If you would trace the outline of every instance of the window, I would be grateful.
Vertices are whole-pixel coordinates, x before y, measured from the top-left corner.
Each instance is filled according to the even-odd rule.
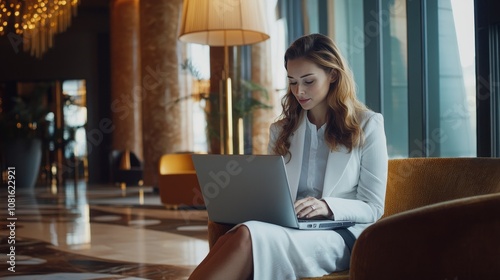
[[[449,1],[436,1],[438,19],[436,28],[438,33],[439,79],[439,90],[438,95],[440,99],[434,100],[440,104],[433,110],[429,110],[429,129],[439,131],[441,135],[441,141],[436,143],[435,151],[429,151],[431,156],[447,157],[476,156],[476,129],[475,76],[474,12],[474,5],[473,0],[453,0]],[[438,120],[435,124],[430,120]],[[433,91],[427,94],[434,95]]]
[[[422,1],[406,2],[411,6],[407,8],[408,26],[408,50],[409,62],[408,66],[409,114],[409,156],[451,157],[470,156],[476,156],[475,99],[474,30],[466,25],[474,26],[473,13],[473,0],[454,1],[450,0],[436,1]]]
[[[206,102],[207,101],[200,97],[209,93],[210,88],[209,84],[210,72],[210,51],[209,46],[196,44],[188,44],[188,55],[191,59],[191,62],[196,72],[193,76],[192,94],[197,98],[193,98],[192,115],[192,133],[193,145],[192,150],[196,152],[208,152],[207,137],[207,122],[205,110]]]
[[[364,102],[366,93],[365,86],[365,47],[368,42],[364,36],[364,28],[366,25],[363,20],[363,0],[342,0],[340,1],[335,1],[331,8],[331,16],[333,16],[333,36],[332,36],[349,65],[353,73],[359,99]]]
[[[382,39],[382,80],[382,110],[384,117],[389,157],[394,158],[407,157],[409,153],[408,138],[408,61],[407,53],[406,0],[396,0],[392,1],[385,1],[382,7],[385,12],[385,16],[381,17]]]
[[[85,128],[87,122],[86,89],[85,80],[65,80],[62,84],[62,88],[64,100],[64,104],[63,109],[65,125],[63,139],[69,142],[65,149],[65,157],[68,159],[72,158],[73,156],[79,158],[87,156],[87,142]]]
[[[375,111],[380,112],[384,115],[388,149],[390,158],[411,157],[473,157],[477,155],[476,100],[476,92],[474,14],[474,0],[333,0],[329,1],[313,0],[301,1],[283,0],[281,7],[289,25],[287,30],[289,37],[296,38],[302,30],[305,34],[320,32],[333,38],[346,58],[353,72],[358,91],[359,99]],[[298,6],[302,6],[301,14],[297,16]],[[494,123],[494,117],[490,117]]]

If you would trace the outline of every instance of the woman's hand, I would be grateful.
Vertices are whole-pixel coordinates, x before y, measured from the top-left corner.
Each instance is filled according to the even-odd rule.
[[[302,199],[298,200],[294,203],[294,207],[298,218],[311,218],[315,217],[322,216],[328,219],[333,219],[333,214],[331,210],[325,201],[317,199],[313,197],[307,197]]]

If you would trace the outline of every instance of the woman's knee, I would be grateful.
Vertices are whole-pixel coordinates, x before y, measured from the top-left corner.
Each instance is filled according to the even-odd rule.
[[[239,236],[238,237],[244,240],[250,240],[250,233],[249,228],[244,225],[242,225],[235,229],[235,234]]]
[[[241,249],[247,250],[251,250],[251,235],[249,230],[246,226],[242,225],[236,229],[227,234],[231,235],[230,237],[234,244],[232,244],[237,246]]]

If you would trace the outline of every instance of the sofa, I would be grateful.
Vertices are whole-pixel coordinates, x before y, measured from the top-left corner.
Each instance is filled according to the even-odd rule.
[[[204,208],[204,203],[200,188],[191,156],[191,153],[176,153],[174,154],[166,154],[161,156],[158,167],[158,190],[162,204],[169,209],[177,209],[185,207],[192,208]]]
[[[500,158],[409,158],[407,159],[390,159],[388,165],[388,178],[384,214],[381,219],[366,229],[359,237],[354,246],[351,257],[351,266],[348,271],[336,272],[325,276],[305,279],[465,279],[500,279],[500,200]],[[213,246],[219,237],[233,226],[209,221],[208,226],[209,247]]]

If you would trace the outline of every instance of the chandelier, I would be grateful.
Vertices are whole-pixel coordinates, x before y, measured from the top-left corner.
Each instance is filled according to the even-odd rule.
[[[38,58],[40,58],[47,50],[53,46],[53,36],[64,31],[70,26],[72,16],[76,15],[78,5],[81,0],[0,0],[0,35],[7,35],[12,45],[17,44],[22,39],[23,50]]]

